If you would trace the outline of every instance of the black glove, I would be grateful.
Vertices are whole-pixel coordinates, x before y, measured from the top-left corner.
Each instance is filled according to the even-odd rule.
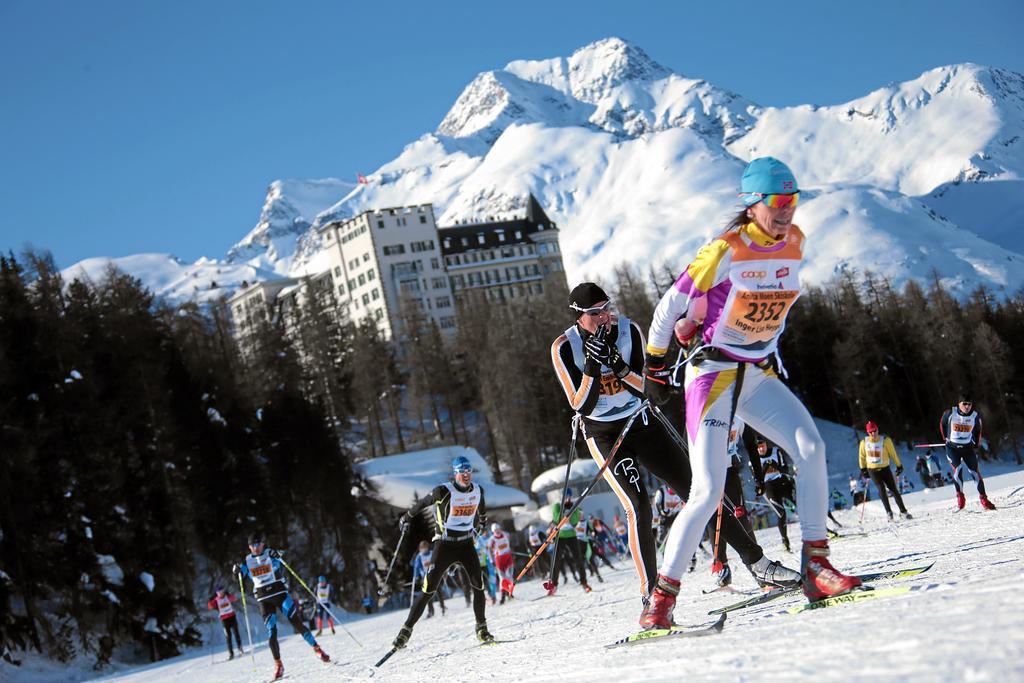
[[[764,494],[764,484],[761,482],[757,482],[755,485],[755,495],[760,496]]]
[[[869,476],[868,470],[865,468],[861,468],[860,473],[861,477],[864,478],[868,478]]]
[[[601,367],[603,363],[603,358],[595,354],[588,345],[589,344],[598,350],[599,354],[606,357],[611,354],[604,339],[607,330],[602,326],[598,328],[595,334],[588,336],[584,343],[584,347],[585,361],[583,371],[584,374],[594,378],[599,378],[601,375]]]
[[[240,565],[236,563],[232,565],[231,571],[236,579],[240,579],[242,576],[242,571]]]
[[[902,465],[898,466],[897,467],[895,472],[896,476],[900,476],[903,472],[903,468]]]
[[[277,559],[281,557],[281,553],[278,550],[274,549],[269,549],[268,552],[268,556],[271,558]]]
[[[597,328],[595,333],[588,336],[584,343],[584,348],[587,358],[595,360],[605,365],[609,365],[612,351],[612,346],[606,338],[607,332],[607,328],[603,325]]]
[[[411,521],[408,515],[403,514],[399,521],[399,528],[402,533],[404,533],[408,531],[411,525]]]
[[[668,366],[663,356],[655,356],[647,354],[645,360],[644,377],[645,381],[644,386],[645,393],[655,405],[663,405],[669,400],[671,391],[670,383],[672,370]]]

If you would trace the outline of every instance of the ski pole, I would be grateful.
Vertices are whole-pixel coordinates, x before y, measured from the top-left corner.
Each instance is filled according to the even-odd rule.
[[[713,548],[712,574],[716,571],[716,567],[721,570],[721,564],[718,560],[718,554],[723,511],[724,499],[724,493],[723,497],[720,501],[717,512],[716,527]]]
[[[383,582],[383,586],[379,587],[377,593],[379,597],[384,597],[386,593],[399,551],[402,547],[402,543],[407,533],[407,528],[401,531],[399,540],[397,544],[392,558],[389,564],[387,572]]]
[[[255,663],[254,649],[249,620],[246,601],[246,597],[242,574],[239,573],[238,577],[244,617],[246,622],[247,636],[250,648],[250,655],[255,671],[256,661]]]
[[[281,558],[281,563],[299,582],[306,591],[313,597],[315,604],[321,606],[350,637],[360,648],[364,648],[361,644],[334,614],[326,603],[321,602],[316,595],[308,586],[300,576]]]
[[[938,443],[934,444],[916,444],[912,447],[917,448],[935,448],[944,447],[947,445],[944,443]]]
[[[569,486],[571,471],[571,466],[575,459],[577,438],[581,417],[579,413],[575,413],[572,419],[572,431],[569,456],[567,462],[562,491],[560,501],[560,505],[564,505]],[[553,558],[557,557],[559,541],[559,537],[556,535],[553,550]],[[554,567],[555,563],[553,560],[551,570],[547,583],[553,584],[554,578]],[[513,591],[515,586],[515,580],[512,584]]]
[[[650,407],[649,400],[644,400],[639,409],[632,414],[623,428],[609,453],[607,458],[593,479],[583,491],[575,503],[569,508],[568,513],[563,509],[563,516],[548,535],[545,540],[537,549],[529,561],[515,578],[515,583],[520,580],[557,535],[562,526],[568,521],[570,516],[602,478],[605,472],[612,463],[616,456],[618,451],[634,421],[644,410]]]

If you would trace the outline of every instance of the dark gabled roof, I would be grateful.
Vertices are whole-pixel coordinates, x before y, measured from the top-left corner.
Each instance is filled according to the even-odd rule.
[[[550,220],[535,198],[531,194],[528,199],[526,217],[522,218],[438,227],[441,254],[445,256],[481,249],[491,249],[512,244],[531,243],[530,235],[545,230],[557,230],[557,226]],[[499,233],[504,234],[504,241],[499,240]],[[483,244],[478,238],[483,235]],[[517,230],[521,236],[516,238]],[[462,244],[465,237],[466,244]]]

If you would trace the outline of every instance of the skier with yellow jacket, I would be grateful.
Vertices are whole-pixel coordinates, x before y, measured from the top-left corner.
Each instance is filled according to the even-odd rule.
[[[896,476],[902,475],[903,467],[890,437],[880,435],[878,427],[872,420],[866,424],[867,435],[859,444],[859,465],[862,476],[870,477],[876,485],[884,508],[889,519],[893,519],[886,488],[891,492],[900,510],[901,516],[906,519],[911,519],[912,515],[907,511],[890,466],[890,460],[896,464]]]

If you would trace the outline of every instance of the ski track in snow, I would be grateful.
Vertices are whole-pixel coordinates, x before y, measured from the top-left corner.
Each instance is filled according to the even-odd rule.
[[[308,646],[283,624],[282,654],[288,680],[475,681],[545,681],[766,680],[815,679],[819,681],[990,681],[1024,680],[1024,593],[1018,589],[1024,576],[1024,490],[1024,470],[985,479],[997,512],[981,512],[973,484],[967,483],[968,507],[954,515],[952,486],[911,493],[904,497],[915,519],[888,525],[878,500],[868,504],[863,527],[870,535],[832,542],[833,561],[840,569],[859,573],[936,562],[931,570],[918,576],[876,584],[930,587],[903,595],[796,615],[783,612],[803,600],[797,595],[729,614],[722,635],[605,650],[604,646],[634,631],[641,606],[631,561],[618,559],[615,571],[601,571],[606,581],[586,596],[575,583],[562,587],[562,598],[530,601],[542,592],[539,581],[527,581],[516,588],[519,599],[503,606],[488,606],[488,623],[497,638],[517,641],[489,647],[476,646],[473,615],[460,594],[447,601],[448,615],[420,619],[408,647],[376,670],[372,664],[387,651],[405,616],[404,610],[356,619],[346,625],[366,648],[360,651],[343,631],[319,640],[337,664],[328,666],[316,661]],[[255,671],[249,656],[228,662],[222,649],[212,666],[209,649],[139,669],[120,672],[101,680],[134,683],[189,680],[215,683],[268,681],[273,665],[265,645],[257,647]],[[696,573],[686,574],[674,617],[680,625],[705,625],[714,621],[707,611],[742,599],[733,594],[700,594],[711,585],[707,560],[700,557]],[[795,568],[799,556],[783,552],[776,528],[756,532],[768,556]],[[63,680],[88,678],[88,671],[65,671],[54,677],[22,670],[20,680]],[[736,589],[751,590],[754,582],[731,552]],[[858,532],[858,509],[834,512],[848,533]],[[789,532],[796,539],[800,533],[794,524]]]

